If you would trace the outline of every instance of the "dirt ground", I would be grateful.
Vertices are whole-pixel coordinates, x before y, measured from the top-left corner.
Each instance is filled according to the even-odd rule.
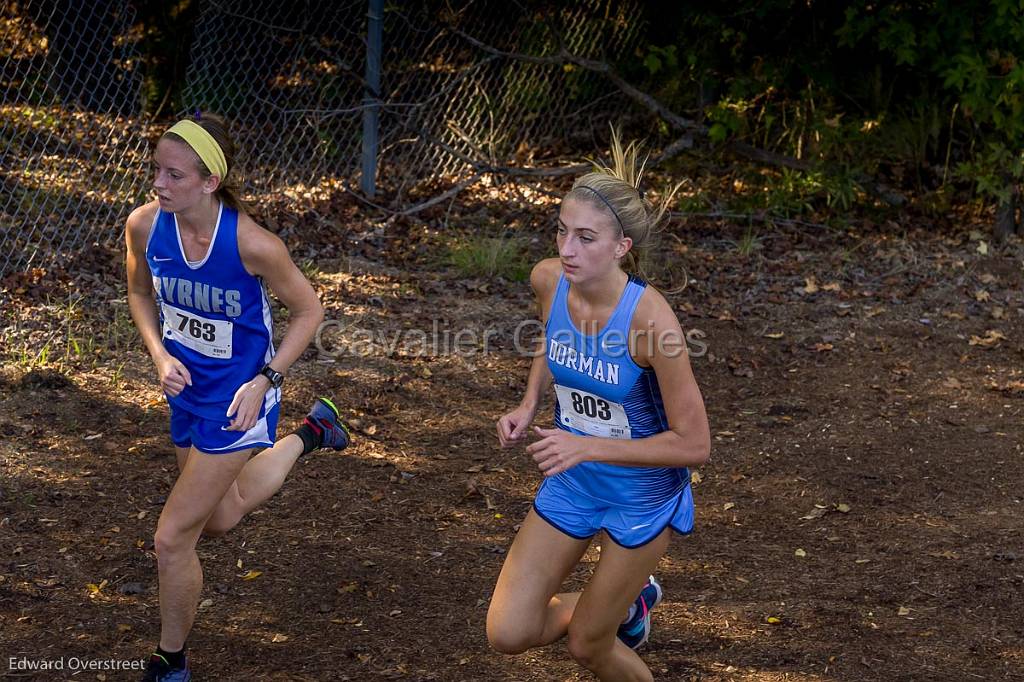
[[[693,472],[697,522],[692,536],[675,538],[657,572],[667,592],[643,655],[660,681],[1024,680],[1024,541],[1021,534],[1024,427],[1024,250],[1018,241],[997,249],[965,228],[934,233],[895,226],[833,230],[791,223],[751,232],[726,223],[688,220],[670,225],[666,251],[693,281],[671,297],[685,329],[702,331],[708,352],[691,360],[707,404],[713,436],[712,461]],[[190,649],[196,680],[329,680],[540,681],[593,679],[568,658],[563,642],[513,658],[488,650],[483,622],[494,579],[541,477],[524,452],[498,449],[493,422],[520,399],[529,362],[513,351],[513,329],[533,315],[526,283],[463,276],[433,257],[440,235],[418,221],[398,221],[381,230],[345,227],[346,204],[334,207],[336,223],[302,215],[277,225],[299,259],[319,253],[309,271],[336,325],[322,352],[309,350],[287,381],[281,433],[289,432],[316,394],[331,394],[357,430],[356,444],[343,454],[317,454],[300,462],[280,493],[223,539],[201,541],[205,586]],[[0,283],[5,345],[0,357],[0,678],[133,680],[139,673],[24,670],[18,660],[141,660],[157,642],[159,623],[152,531],[177,471],[149,356],[130,337],[116,251],[99,249],[94,261],[63,273],[32,272]],[[490,330],[488,354],[417,348],[436,326],[438,333]],[[512,218],[535,258],[551,247],[550,216]],[[582,586],[599,554],[593,549],[568,582]],[[320,241],[295,236],[316,221]],[[75,291],[84,297],[77,307],[59,303]],[[39,357],[47,339],[55,352]]]

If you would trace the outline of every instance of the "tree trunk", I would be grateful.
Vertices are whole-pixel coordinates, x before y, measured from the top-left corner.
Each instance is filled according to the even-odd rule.
[[[1011,235],[1016,233],[1019,227],[1016,220],[1016,208],[1018,196],[1018,188],[1013,178],[1007,174],[1003,177],[1007,183],[1009,192],[1007,201],[1000,203],[996,210],[996,214],[994,230],[994,235],[997,241],[1001,242]]]
[[[1024,205],[1021,200],[1021,187],[1019,184],[1015,184],[1011,195],[1016,209],[1021,209],[1021,219],[1016,221],[1015,225],[1016,233],[1019,235],[1024,236]]]

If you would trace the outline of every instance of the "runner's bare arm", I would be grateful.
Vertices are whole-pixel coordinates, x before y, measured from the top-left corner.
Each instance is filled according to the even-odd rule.
[[[155,358],[166,352],[162,345],[156,301],[152,283],[152,276],[146,260],[146,246],[154,215],[157,208],[156,201],[133,210],[127,221],[126,232],[127,255],[126,259],[127,281],[127,297],[130,311],[137,328],[151,356]]]
[[[524,395],[519,405],[515,409],[499,418],[497,425],[499,441],[502,447],[510,447],[524,440],[528,429],[551,382],[552,378],[546,359],[543,326],[561,269],[558,259],[553,258],[544,260],[535,265],[531,273],[530,282],[535,294],[538,307],[538,318],[542,325],[530,370]]]
[[[278,372],[285,373],[306,349],[324,318],[324,310],[313,287],[292,260],[283,242],[276,236],[259,226],[247,216],[239,216],[239,248],[244,266],[250,273],[263,279],[271,290],[289,311],[288,328],[270,365]]]
[[[162,343],[162,338],[151,271],[146,260],[146,246],[158,206],[155,201],[136,209],[129,216],[126,226],[127,255],[126,260],[127,282],[127,296],[130,312],[141,337],[158,371],[158,375],[162,388],[171,396],[177,395],[187,385],[191,385],[191,377],[187,369],[167,352]]]
[[[558,258],[551,258],[538,262],[531,272],[530,281],[538,306],[538,319],[541,325],[545,324],[561,269]],[[528,405],[536,409],[551,382],[552,377],[545,358],[545,340],[542,332],[539,341],[540,346],[534,350],[536,354],[533,360],[522,405]]]

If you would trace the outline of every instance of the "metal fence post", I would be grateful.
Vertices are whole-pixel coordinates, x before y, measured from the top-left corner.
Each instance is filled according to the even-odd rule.
[[[362,164],[361,189],[366,196],[371,197],[375,196],[375,187],[379,133],[379,110],[382,42],[382,20],[384,0],[368,0],[368,15],[366,66],[366,90],[363,101],[365,107],[363,115]]]

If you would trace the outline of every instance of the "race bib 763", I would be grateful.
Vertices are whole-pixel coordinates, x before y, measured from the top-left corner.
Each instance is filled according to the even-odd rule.
[[[228,359],[232,358],[232,337],[233,325],[231,321],[209,319],[195,313],[183,310],[164,302],[161,307],[163,315],[163,338],[173,339],[182,345],[211,358]]]

